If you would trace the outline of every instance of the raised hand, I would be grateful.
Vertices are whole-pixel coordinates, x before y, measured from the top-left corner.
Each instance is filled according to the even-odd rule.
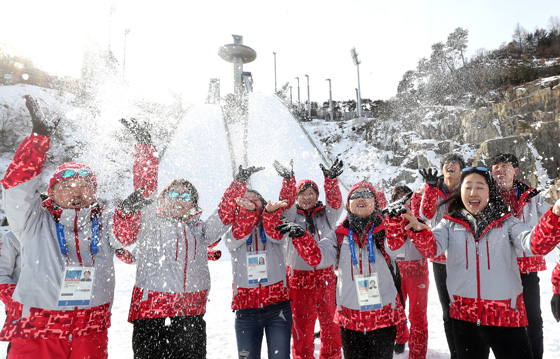
[[[382,213],[387,215],[392,218],[392,217],[396,217],[401,215],[402,214],[406,213],[407,209],[405,205],[407,201],[411,198],[413,193],[411,192],[410,192],[398,200],[389,204],[382,212]]]
[[[265,210],[269,213],[270,213],[274,212],[280,208],[286,207],[287,205],[287,200],[285,200],[273,202],[269,200],[265,208]]]
[[[437,169],[433,168],[428,168],[430,169],[420,169],[419,171],[420,175],[424,178],[424,180],[429,186],[433,187],[437,187],[438,185],[438,175],[437,177],[438,172]]]
[[[247,168],[243,168],[240,164],[239,169],[237,174],[234,179],[238,182],[242,183],[246,183],[253,174],[264,169],[264,167],[258,167],[252,166]]]
[[[560,199],[558,199],[555,203],[552,209],[552,211],[555,215],[560,216]]]
[[[135,212],[139,210],[153,202],[153,198],[148,198],[142,197],[145,191],[145,187],[140,187],[140,188],[131,193],[130,195],[119,204],[120,211],[126,214],[130,214]]]
[[[413,215],[411,211],[407,208],[405,214],[404,212],[401,216],[408,220],[409,223],[405,226],[405,229],[410,229],[417,232],[421,231],[425,229],[430,229],[430,227],[425,224],[421,222]]]
[[[289,179],[293,177],[294,176],[293,165],[294,162],[292,158],[292,160],[290,160],[290,168],[284,166],[276,160],[274,161],[273,165],[279,175],[280,176],[284,178]]]
[[[323,166],[323,164],[319,164],[320,167],[325,177],[330,179],[334,179],[341,175],[343,172],[343,161],[338,158],[336,158],[335,162],[328,169]]]
[[[302,237],[305,233],[305,229],[301,226],[295,223],[291,222],[286,222],[275,227],[275,230],[279,231],[281,235],[282,234],[287,234],[291,237],[298,238],[298,237]]]
[[[128,130],[134,137],[139,144],[152,145],[152,141],[150,133],[147,124],[140,124],[134,117],[129,120],[123,118],[120,121]]]
[[[36,99],[29,95],[25,95],[24,97],[26,101],[26,106],[30,114],[33,128],[31,132],[50,137],[60,122],[60,118],[56,118],[51,121],[48,121]]]

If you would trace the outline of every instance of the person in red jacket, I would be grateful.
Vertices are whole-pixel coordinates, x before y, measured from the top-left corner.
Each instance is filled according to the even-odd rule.
[[[217,209],[208,219],[202,221],[198,191],[192,183],[184,179],[174,179],[158,194],[154,196],[158,185],[159,158],[147,127],[133,119],[121,121],[137,140],[133,169],[135,191],[120,203],[113,216],[115,237],[124,245],[136,244],[135,255],[137,270],[128,319],[134,325],[132,343],[135,359],[161,358],[165,359],[206,358],[206,324],[204,317],[211,282],[208,264],[209,254],[208,247],[219,240],[229,227],[220,220]]]
[[[407,239],[398,253],[396,259],[399,269],[401,277],[401,290],[404,300],[409,299],[408,316],[410,323],[410,333],[406,322],[397,325],[397,334],[395,348],[395,353],[402,353],[407,342],[409,343],[409,359],[422,359],[426,358],[428,342],[428,329],[427,312],[429,281],[428,263],[426,258],[422,256],[414,246],[411,240]],[[413,192],[409,187],[402,185],[394,188],[392,193],[391,200],[393,203]],[[411,199],[405,202],[405,206],[414,212],[418,209],[412,210],[410,207],[413,200],[417,203],[419,195],[417,192],[417,197],[413,195]],[[418,205],[413,206],[418,208]]]
[[[423,255],[433,258],[447,250],[447,287],[451,298],[450,313],[457,355],[459,359],[488,359],[490,348],[497,359],[519,359],[532,358],[532,351],[526,327],[528,323],[523,297],[523,289],[519,272],[517,268],[516,249],[535,254],[545,254],[560,242],[560,201],[544,215],[534,229],[516,218],[508,209],[488,169],[483,167],[471,167],[463,169],[458,189],[448,200],[447,214],[437,226],[430,231],[430,227],[419,222],[408,210],[401,219],[403,224],[408,220],[406,227],[415,245]],[[392,248],[400,245],[396,242],[403,237],[393,237],[388,245]]]
[[[500,153],[491,158],[492,175],[505,202],[516,217],[530,226],[536,225],[543,214],[547,212],[550,206],[541,195],[539,191],[514,178],[519,172],[519,162],[516,155],[509,153]],[[540,291],[538,271],[546,270],[546,262],[542,256],[536,256],[520,251],[517,259],[520,271],[523,288],[523,295],[529,324],[528,332],[533,352],[533,359],[542,359],[544,350],[543,343],[543,323],[540,304]]]

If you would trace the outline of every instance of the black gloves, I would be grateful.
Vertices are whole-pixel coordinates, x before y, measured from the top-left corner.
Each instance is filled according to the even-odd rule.
[[[305,233],[305,229],[301,226],[295,223],[291,222],[287,222],[282,224],[275,227],[275,230],[279,231],[282,235],[287,233],[290,237],[299,238],[297,237],[302,237]]]
[[[338,158],[337,157],[335,161],[329,169],[325,168],[323,164],[319,164],[320,167],[325,177],[330,179],[334,179],[341,175],[343,172],[342,168],[343,166],[343,162]]]
[[[151,136],[149,132],[148,127],[145,123],[140,125],[137,120],[134,118],[127,120],[123,118],[120,121],[128,130],[134,137],[139,144],[148,145],[152,145],[152,141]]]
[[[242,183],[246,183],[249,179],[251,175],[255,173],[264,169],[264,167],[258,167],[252,166],[247,168],[243,168],[240,164],[239,169],[239,170],[235,178],[236,181]]]
[[[432,187],[437,187],[438,185],[438,178],[437,173],[438,173],[437,169],[433,168],[428,168],[430,169],[420,169],[419,172],[422,176],[427,184]]]
[[[552,313],[554,317],[557,322],[560,322],[560,295],[555,293],[554,293],[552,298],[551,301],[551,307]]]
[[[30,114],[33,128],[31,132],[50,137],[56,128],[61,118],[56,119],[51,122],[47,121],[44,114],[37,101],[33,97],[29,95],[25,95],[24,97],[26,101],[26,106]]]
[[[153,202],[153,198],[145,198],[142,196],[145,191],[145,187],[141,187],[132,193],[125,199],[120,203],[119,207],[120,211],[126,214],[130,214],[135,212],[139,210]]]
[[[293,177],[294,176],[293,165],[293,158],[290,162],[290,168],[286,167],[281,164],[276,160],[274,161],[273,165],[279,175],[280,176],[284,178],[289,179]]]
[[[395,217],[399,216],[404,213],[406,213],[405,203],[411,198],[413,193],[411,192],[402,197],[402,198],[396,201],[389,204],[382,212],[382,213],[387,215],[392,218]]]

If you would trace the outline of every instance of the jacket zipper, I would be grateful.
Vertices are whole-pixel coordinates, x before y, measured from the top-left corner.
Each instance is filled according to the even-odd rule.
[[[480,318],[482,314],[481,296],[480,293],[480,272],[479,251],[479,242],[475,240],[476,256],[477,276],[477,285],[478,313],[477,326],[480,326]]]

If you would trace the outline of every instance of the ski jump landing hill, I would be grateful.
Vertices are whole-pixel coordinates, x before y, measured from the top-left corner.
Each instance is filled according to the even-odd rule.
[[[178,127],[175,135],[160,161],[159,190],[174,178],[184,178],[193,183],[199,192],[199,203],[204,211],[203,218],[207,218],[216,208],[223,193],[233,179],[232,162],[237,170],[238,165],[261,166],[266,168],[251,177],[250,187],[258,191],[268,200],[277,200],[282,180],[273,167],[274,159],[287,166],[293,158],[296,180],[307,178],[314,180],[320,188],[320,198],[324,203],[323,176],[318,163],[330,166],[297,121],[279,99],[273,94],[249,93],[248,117],[246,123],[224,124],[221,107],[216,104],[204,104],[194,105],[188,112]],[[232,143],[232,151],[228,144],[228,134]]]

